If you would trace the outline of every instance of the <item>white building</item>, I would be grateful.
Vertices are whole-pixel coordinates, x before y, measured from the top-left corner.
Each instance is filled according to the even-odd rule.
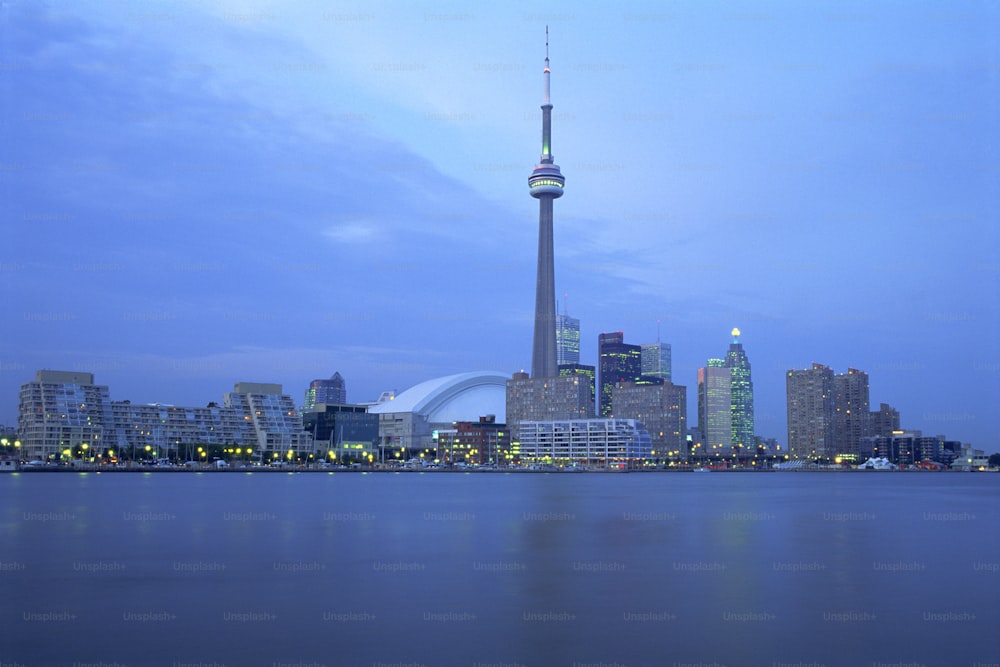
[[[108,386],[95,385],[93,373],[63,371],[41,370],[36,373],[35,381],[22,384],[19,395],[18,433],[22,444],[22,456],[28,460],[41,460],[58,456],[65,450],[76,451],[85,445],[87,450],[102,451],[105,447],[105,433],[113,428],[113,418]]]
[[[506,376],[499,373],[480,371],[437,378],[419,384],[401,393],[393,399],[370,407],[368,413],[379,414],[379,443],[385,449],[400,449],[412,452],[436,449],[434,435],[436,430],[452,429],[456,421],[477,421],[483,415],[495,415],[497,422],[504,423],[506,413]]]
[[[23,457],[29,460],[59,458],[68,450],[73,457],[103,456],[110,451],[130,459],[148,457],[154,450],[159,458],[180,455],[189,458],[193,452],[184,450],[196,445],[229,445],[253,449],[269,459],[312,452],[312,435],[304,431],[301,417],[290,396],[283,394],[281,385],[239,382],[224,397],[224,405],[211,404],[207,407],[185,407],[156,404],[142,405],[124,401],[111,401],[108,386],[95,385],[92,373],[40,370],[35,381],[23,384],[20,390],[18,428]]]
[[[224,405],[237,410],[247,422],[252,424],[256,450],[261,453],[264,460],[293,457],[304,452],[308,453],[312,451],[312,435],[304,431],[302,417],[296,408],[290,395],[282,394],[282,385],[265,383],[235,382],[234,391],[224,394]]]
[[[609,465],[620,462],[651,457],[651,438],[641,422],[634,419],[586,419],[582,420],[548,421],[522,421],[520,427],[520,455],[523,462],[543,460],[580,462],[599,465]]]

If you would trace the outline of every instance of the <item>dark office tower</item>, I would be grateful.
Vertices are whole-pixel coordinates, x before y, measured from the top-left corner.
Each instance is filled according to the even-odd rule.
[[[834,454],[833,439],[833,419],[834,411],[833,388],[834,381],[832,369],[823,365],[814,363],[811,369],[788,371],[786,377],[788,444],[789,453],[792,458],[807,459],[832,459]]]
[[[850,368],[846,374],[838,374],[834,376],[833,390],[834,394],[834,412],[833,433],[834,455],[847,462],[859,462],[861,439],[870,435],[869,390],[869,378],[866,372]]]
[[[546,55],[543,73],[544,87],[542,110],[542,151],[539,164],[535,167],[528,181],[531,195],[539,200],[539,238],[536,283],[536,298],[531,377],[536,378],[549,378],[557,376],[556,319],[553,238],[553,200],[562,196],[565,181],[558,166],[554,162],[551,150],[551,128],[550,73],[548,51],[548,31],[546,27]]]
[[[869,425],[870,435],[887,438],[892,436],[894,431],[900,431],[900,416],[898,411],[888,404],[881,403],[879,411],[870,412],[870,427]]]
[[[729,347],[725,361],[726,366],[731,372],[732,445],[746,449],[753,449],[754,443],[754,401],[750,362],[739,340],[740,332],[739,328],[734,328],[731,332],[733,339]]]
[[[731,369],[725,366],[725,362],[720,359],[709,359],[706,366],[698,370],[698,428],[702,436],[702,448],[697,454],[701,456],[723,456],[732,454],[732,403],[731,392],[732,388]]]
[[[565,313],[557,315],[556,326],[557,360],[557,366],[570,365],[580,364],[580,320]]]
[[[347,404],[346,383],[338,371],[330,379],[314,379],[305,393],[303,411],[314,411],[316,404],[341,405]]]
[[[623,343],[623,332],[599,333],[598,351],[599,355],[599,417],[607,417],[612,414],[613,406],[613,393],[616,384],[620,382],[635,382],[639,380],[642,374],[641,355],[641,346]]]

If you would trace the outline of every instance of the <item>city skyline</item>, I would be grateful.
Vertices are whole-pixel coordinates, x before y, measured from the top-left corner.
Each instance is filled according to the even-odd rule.
[[[537,137],[537,53],[546,22],[558,45],[558,149],[574,183],[555,220],[556,288],[572,292],[584,363],[597,363],[596,334],[623,329],[629,341],[651,341],[658,319],[673,350],[673,375],[693,406],[696,371],[739,326],[753,358],[757,434],[781,439],[785,432],[784,373],[816,362],[869,372],[873,400],[899,409],[904,427],[961,439],[996,452],[991,419],[1000,396],[1000,347],[989,333],[997,327],[997,163],[986,148],[997,138],[998,89],[992,78],[995,8],[945,16],[888,4],[849,14],[834,5],[804,8],[759,2],[753,12],[651,5],[619,10],[588,5],[542,15],[531,5],[432,14],[390,3],[348,15],[306,3],[292,11],[270,3],[203,9],[182,2],[160,11],[82,2],[48,9],[21,5],[6,8],[3,83],[11,102],[3,112],[12,140],[0,148],[0,196],[8,203],[2,286],[11,311],[0,368],[0,423],[15,424],[18,387],[43,368],[89,371],[133,401],[203,405],[234,379],[281,383],[299,396],[310,380],[338,367],[360,400],[461,370],[529,368],[535,215],[522,187]],[[306,284],[337,287],[305,293]]]

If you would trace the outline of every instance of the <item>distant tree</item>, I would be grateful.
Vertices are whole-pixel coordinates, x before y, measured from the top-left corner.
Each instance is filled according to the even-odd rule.
[[[989,467],[994,468],[1000,467],[1000,453],[994,453],[989,456],[988,461]]]

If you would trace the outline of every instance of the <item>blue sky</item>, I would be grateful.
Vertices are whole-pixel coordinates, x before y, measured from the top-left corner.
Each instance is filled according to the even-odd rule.
[[[995,3],[700,3],[525,3],[39,2],[0,3],[0,211],[3,221],[0,289],[8,312],[0,365],[0,423],[16,422],[17,388],[40,368],[92,370],[116,399],[198,406],[219,398],[238,380],[281,382],[298,401],[310,379],[343,373],[351,400],[366,400],[441,375],[480,369],[513,372],[529,366],[538,211],[525,182],[538,157],[545,24],[551,32],[554,155],[567,179],[566,195],[556,203],[556,288],[582,325],[584,361],[594,364],[598,332],[622,330],[632,344],[662,339],[673,346],[675,382],[689,386],[689,420],[696,418],[696,368],[725,352],[731,327],[739,327],[753,366],[759,435],[786,440],[784,371],[817,362],[870,372],[872,405],[887,401],[901,411],[903,425],[999,450],[994,425],[1000,398],[1000,186],[1000,7]]]

